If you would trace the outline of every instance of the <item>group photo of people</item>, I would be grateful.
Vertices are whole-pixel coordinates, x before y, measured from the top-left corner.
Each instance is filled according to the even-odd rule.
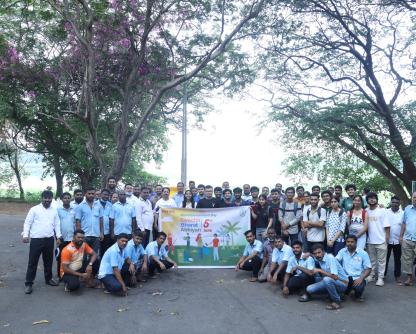
[[[183,182],[177,183],[175,194],[171,194],[170,188],[162,185],[135,185],[127,183],[121,188],[115,178],[110,177],[105,189],[88,188],[84,190],[76,189],[71,193],[65,192],[56,200],[50,188],[41,193],[41,203],[30,209],[24,222],[22,236],[24,243],[30,243],[24,293],[32,293],[39,259],[42,255],[46,285],[57,286],[62,282],[66,292],[72,292],[84,285],[91,288],[102,288],[105,293],[127,295],[128,290],[149,279],[158,278],[165,270],[179,267],[169,255],[168,235],[160,229],[159,214],[160,208],[215,209],[240,206],[250,206],[251,228],[244,232],[247,244],[234,270],[251,271],[250,282],[279,284],[284,298],[297,293],[299,302],[306,302],[318,295],[325,295],[329,300],[328,309],[337,310],[347,295],[364,302],[363,292],[367,284],[374,282],[376,286],[383,287],[389,265],[394,267],[394,281],[399,286],[414,286],[413,268],[416,256],[416,192],[412,194],[412,203],[402,208],[400,198],[393,195],[387,206],[379,204],[378,194],[366,188],[360,193],[354,184],[338,185],[324,189],[316,185],[309,191],[302,186],[284,188],[279,182],[273,188],[244,185],[231,189],[228,181],[217,187],[191,182],[186,186]],[[55,257],[57,278],[53,277],[53,261]]]

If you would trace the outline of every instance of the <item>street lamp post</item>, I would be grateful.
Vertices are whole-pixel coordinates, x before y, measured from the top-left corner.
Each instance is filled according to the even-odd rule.
[[[183,106],[182,132],[182,149],[181,170],[181,180],[186,186],[187,178],[187,87],[185,82],[184,84]]]

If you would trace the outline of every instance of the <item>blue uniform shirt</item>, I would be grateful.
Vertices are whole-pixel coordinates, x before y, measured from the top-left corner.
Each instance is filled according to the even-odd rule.
[[[357,248],[355,252],[351,255],[347,248],[345,247],[338,252],[336,258],[341,264],[347,275],[352,277],[354,280],[360,277],[364,270],[372,268],[369,256],[366,251],[359,248]]]
[[[106,235],[110,234],[109,223],[110,214],[112,209],[112,203],[109,201],[108,200],[105,204],[105,206],[103,206],[101,200],[100,203],[103,208],[103,221],[104,231],[104,235]]]
[[[102,206],[99,201],[93,201],[92,209],[85,200],[79,204],[76,208],[76,214],[75,216],[76,220],[80,220],[81,224],[81,229],[85,232],[85,236],[90,236],[99,237],[100,233],[100,217],[103,217],[103,210]]]
[[[151,258],[151,256],[154,256],[158,258],[158,260],[164,260],[167,256],[168,258],[168,254],[165,247],[162,244],[160,248],[159,248],[157,244],[157,241],[151,241],[147,246],[145,250],[145,253],[148,257],[148,262],[150,262]]]
[[[120,271],[121,270],[126,259],[126,253],[124,249],[120,249],[117,242],[111,246],[105,253],[101,260],[99,269],[98,278],[100,279],[108,275],[113,275],[113,267],[117,267]]]
[[[257,240],[255,240],[253,244],[247,244],[244,250],[243,255],[244,256],[249,256],[255,251],[257,251],[257,256],[259,256],[262,260],[263,256],[263,245],[261,241]]]
[[[299,259],[298,259],[294,256],[293,256],[289,259],[286,271],[286,273],[291,273],[292,269],[296,266],[297,267],[302,267],[310,270],[314,269],[315,265],[314,259],[310,256],[305,259],[303,257],[303,253]],[[303,272],[299,269],[296,269],[295,273],[294,274],[295,276],[299,276]]]
[[[293,251],[291,247],[285,244],[284,244],[282,248],[281,249],[275,248],[273,249],[272,258],[272,262],[277,263],[279,266],[283,260],[288,262],[290,258],[294,256]]]
[[[330,273],[339,277],[339,279],[344,281],[348,281],[348,277],[345,271],[341,265],[332,254],[326,253],[321,261],[316,260],[319,264],[321,268],[321,269],[328,273]]]
[[[72,241],[75,228],[75,210],[72,208],[65,209],[64,207],[60,207],[57,209],[60,222],[60,226],[62,237],[64,241]]]
[[[126,257],[129,258],[132,263],[136,264],[144,257],[145,253],[145,251],[142,245],[143,244],[141,244],[137,246],[135,245],[133,240],[129,240],[127,244],[125,249]]]
[[[177,207],[180,208],[182,207],[182,204],[184,200],[184,194],[178,194],[178,193],[173,196],[173,200],[175,201]]]
[[[132,234],[132,218],[136,218],[136,213],[135,208],[131,205],[127,203],[123,204],[118,202],[113,205],[110,215],[110,219],[114,219],[114,235],[118,235],[121,233]]]
[[[406,229],[403,236],[403,239],[411,241],[416,241],[416,207],[412,205],[408,205],[405,209],[404,214],[404,224],[406,225]]]

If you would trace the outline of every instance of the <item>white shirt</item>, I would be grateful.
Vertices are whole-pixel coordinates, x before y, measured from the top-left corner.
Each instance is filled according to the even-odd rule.
[[[139,202],[139,198],[134,195],[127,196],[126,194],[126,202],[131,205],[135,207]]]
[[[320,221],[326,222],[326,212],[324,208],[317,207],[317,211],[314,211],[310,208],[303,212],[303,221],[310,221],[314,223],[316,223]],[[321,227],[309,227],[307,233],[307,240],[310,242],[323,242],[325,239],[325,224]],[[318,210],[320,210],[320,215],[318,215]],[[309,218],[308,215],[308,211],[309,210]]]
[[[154,209],[155,213],[159,213],[159,209],[162,208],[176,208],[177,206],[176,202],[172,199],[170,198],[167,200],[166,200],[162,198],[156,202],[155,207]]]
[[[170,197],[167,201],[162,198],[158,200],[155,205],[154,211],[158,216],[158,230],[161,231],[162,231],[162,226],[161,222],[159,218],[160,210],[160,208],[176,208],[177,206],[176,202],[172,199]]]
[[[136,210],[136,218],[138,227],[143,231],[144,229],[148,230],[152,230],[153,223],[154,219],[154,216],[151,203],[148,199],[144,200],[143,198],[139,197],[136,203],[134,203],[134,206]]]
[[[370,244],[379,245],[385,243],[386,239],[385,228],[391,226],[387,218],[387,209],[378,207],[374,210],[368,209],[367,212],[369,218],[368,227],[368,234],[367,243]]]
[[[46,209],[42,203],[35,206],[30,209],[24,223],[22,235],[23,237],[40,238],[44,238],[51,237],[56,235],[57,239],[61,237],[60,222],[58,214],[57,209],[50,207]]]
[[[387,219],[390,225],[390,235],[389,244],[396,245],[394,244],[399,244],[400,234],[401,228],[403,221],[404,215],[404,211],[399,208],[399,210],[395,212],[392,211],[392,209],[388,209],[386,213],[387,213]]]

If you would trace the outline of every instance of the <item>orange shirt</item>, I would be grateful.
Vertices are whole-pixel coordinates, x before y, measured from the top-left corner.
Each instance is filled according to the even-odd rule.
[[[219,246],[219,242],[221,241],[217,238],[214,238],[212,242],[213,243],[213,247],[218,248]]]
[[[60,276],[62,277],[64,273],[63,264],[69,264],[69,268],[76,271],[82,268],[83,259],[84,257],[84,253],[91,254],[93,253],[93,249],[86,243],[84,242],[80,248],[77,248],[73,242],[70,242],[61,252],[61,257]]]

